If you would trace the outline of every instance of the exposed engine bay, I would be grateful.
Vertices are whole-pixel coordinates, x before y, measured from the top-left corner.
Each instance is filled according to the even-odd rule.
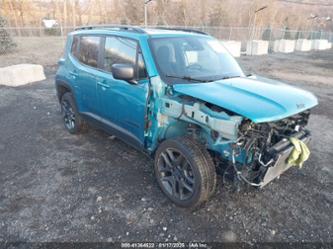
[[[236,164],[234,158],[234,168],[238,175],[246,182],[253,186],[262,186],[267,182],[263,182],[265,175],[269,168],[278,166],[277,163],[282,156],[287,157],[291,151],[292,147],[289,141],[289,137],[296,137],[305,141],[308,142],[309,138],[309,133],[305,128],[308,122],[310,111],[306,111],[284,119],[275,122],[255,124],[249,120],[244,120],[239,128],[239,137],[237,141],[233,146],[233,158],[242,155],[244,158],[243,162]],[[278,162],[285,164],[285,160]],[[289,167],[285,167],[283,171]]]
[[[284,171],[290,167],[286,163],[286,159],[290,153],[292,146],[289,141],[289,137],[296,137],[307,143],[309,140],[309,133],[305,128],[308,122],[310,111],[308,110],[287,118],[273,122],[263,123],[255,123],[248,119],[217,106],[186,96],[182,96],[175,98],[162,98],[161,109],[159,119],[159,127],[166,127],[174,125],[178,123],[185,123],[187,132],[199,139],[205,144],[215,160],[217,166],[222,168],[221,172],[227,173],[228,169],[232,168],[238,179],[243,181],[252,186],[261,187],[280,175]],[[163,136],[168,137],[173,135],[165,131]],[[268,170],[273,167],[275,170]]]

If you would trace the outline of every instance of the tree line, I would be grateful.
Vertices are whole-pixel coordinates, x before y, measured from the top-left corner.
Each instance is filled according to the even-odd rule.
[[[256,26],[278,28],[285,28],[301,30],[320,29],[329,31],[333,30],[332,22],[325,20],[324,17],[329,16],[333,16],[333,6],[313,6],[297,4],[288,1],[270,0],[242,0],[238,1],[232,0],[153,0],[147,4],[148,14],[148,24],[154,26],[158,25],[181,26],[208,26],[245,27],[253,25],[254,16],[255,10],[263,6],[268,6],[264,10],[257,13],[256,20]],[[144,25],[144,2],[147,0],[0,0],[0,14],[6,18],[9,26],[16,27],[40,27],[42,23],[42,19],[55,19],[62,27],[74,27],[83,25],[112,23],[117,24]],[[313,13],[323,18],[310,19]]]

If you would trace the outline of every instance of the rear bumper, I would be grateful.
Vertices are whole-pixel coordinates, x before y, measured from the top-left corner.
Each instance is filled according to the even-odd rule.
[[[293,148],[293,146],[288,139],[283,139],[283,140],[276,144],[271,148],[270,147],[269,153],[273,155],[276,155],[275,160],[273,166],[269,167],[266,172],[261,182],[260,187],[262,188],[274,179],[279,176],[284,172],[289,169],[292,165],[288,164],[287,160]],[[305,143],[308,144],[311,139],[310,133],[307,131],[302,131],[293,136],[301,140]]]

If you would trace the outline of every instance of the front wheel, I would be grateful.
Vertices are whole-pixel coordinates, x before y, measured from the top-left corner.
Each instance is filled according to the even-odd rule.
[[[194,208],[207,201],[214,192],[216,184],[216,171],[212,160],[207,150],[196,141],[187,137],[180,137],[180,138],[165,140],[159,147],[156,153],[154,166],[155,170],[155,174],[159,185],[164,193],[178,206],[189,208]]]

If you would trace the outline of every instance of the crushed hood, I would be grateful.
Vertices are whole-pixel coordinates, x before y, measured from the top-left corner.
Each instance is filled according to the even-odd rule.
[[[285,118],[313,107],[318,104],[317,98],[311,93],[280,82],[263,78],[249,78],[242,77],[238,78],[234,78],[205,83],[177,84],[173,85],[175,91],[179,93],[191,96],[216,105],[245,117],[257,123],[274,121]]]

